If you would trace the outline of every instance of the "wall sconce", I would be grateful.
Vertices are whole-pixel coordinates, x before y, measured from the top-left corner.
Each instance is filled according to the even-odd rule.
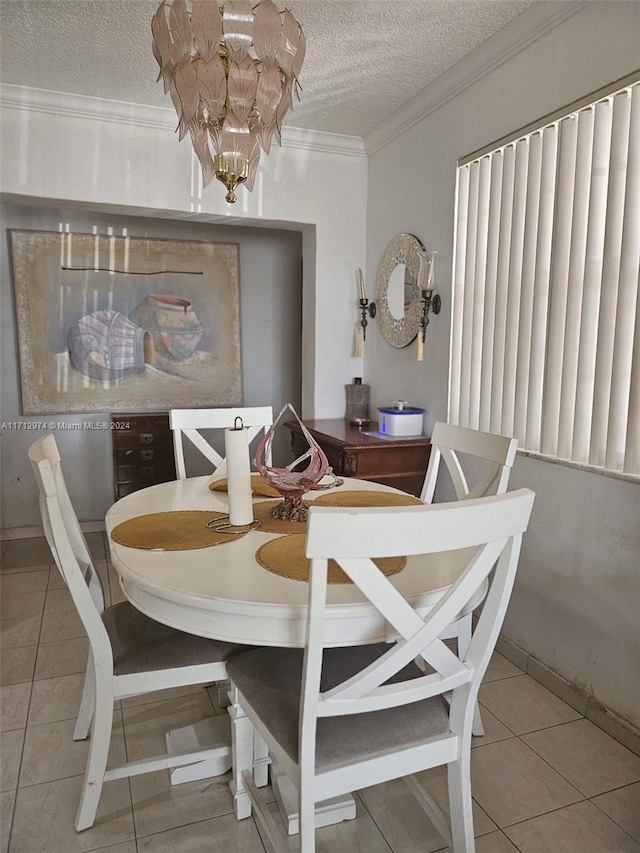
[[[367,299],[362,270],[359,268],[359,303],[361,316],[356,334],[354,357],[358,357],[362,356],[362,348],[363,344],[366,339],[366,328],[368,324],[367,315],[373,320],[376,315],[376,306],[375,302],[371,302]]]
[[[424,361],[424,345],[426,338],[426,333],[429,322],[429,311],[438,316],[441,309],[441,298],[439,294],[433,294],[433,287],[435,271],[435,263],[437,256],[437,251],[428,251],[426,254],[427,264],[426,287],[421,287],[421,298],[422,308],[420,320],[420,327],[417,338],[417,361]]]

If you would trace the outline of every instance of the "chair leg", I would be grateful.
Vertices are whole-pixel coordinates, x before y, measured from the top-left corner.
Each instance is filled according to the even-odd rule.
[[[90,650],[88,659],[81,701],[79,711],[73,736],[74,741],[87,739],[89,732],[94,712],[95,694],[95,675],[92,655]]]
[[[303,782],[299,795],[299,835],[300,853],[315,853],[316,848],[315,843],[315,802],[312,791]]]
[[[458,649],[458,654],[461,659],[465,658],[472,639],[472,614],[470,613],[458,621],[458,637],[457,641]],[[484,728],[478,704],[476,701],[472,727],[472,733],[475,737],[484,735]]]
[[[472,734],[475,736],[483,736],[485,732],[481,715],[478,702],[476,701],[474,711],[472,726]]]
[[[230,786],[233,797],[236,819],[241,820],[251,816],[251,801],[244,786],[243,774],[246,770],[253,774],[254,744],[253,726],[238,701],[237,689],[232,688],[232,703],[228,710],[231,717],[232,751],[232,779]]]
[[[220,708],[227,708],[230,704],[229,694],[230,688],[230,680],[221,680],[216,682],[217,696],[217,700]]]
[[[468,747],[461,758],[447,765],[452,844],[452,853],[475,853],[470,772],[470,751]]]
[[[79,832],[90,827],[94,824],[105,775],[113,722],[113,690],[103,689],[98,681],[95,693],[95,709],[91,734],[89,754],[87,764],[79,806],[76,818],[76,830]]]
[[[269,766],[271,762],[269,755],[268,746],[255,729],[254,730],[253,763],[253,774],[256,787],[262,787],[267,785],[269,780]]]

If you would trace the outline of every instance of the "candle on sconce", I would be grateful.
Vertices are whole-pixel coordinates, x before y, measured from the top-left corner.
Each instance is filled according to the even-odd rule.
[[[362,354],[362,347],[366,338],[366,328],[368,324],[367,316],[374,320],[376,313],[376,306],[374,302],[371,302],[367,299],[363,274],[362,269],[358,268],[359,290],[359,311],[361,317],[356,335],[355,348],[355,355],[358,356]]]
[[[363,276],[362,270],[360,269],[358,270],[359,276],[359,286],[360,300],[366,300],[366,294]]]
[[[429,293],[431,293],[433,289],[433,284],[435,268],[435,263],[437,255],[437,251],[431,251],[427,253],[428,257],[428,263],[427,284],[426,288]]]
[[[420,320],[420,327],[417,337],[417,343],[416,360],[420,362],[424,360],[424,347],[427,327],[429,323],[429,313],[431,309],[435,315],[439,313],[441,304],[439,295],[433,295],[434,281],[435,263],[437,255],[437,251],[430,251],[426,253],[427,261],[426,281],[421,287],[422,313]]]
[[[359,323],[355,332],[354,350],[353,357],[362,357],[363,353],[363,339],[362,328]]]

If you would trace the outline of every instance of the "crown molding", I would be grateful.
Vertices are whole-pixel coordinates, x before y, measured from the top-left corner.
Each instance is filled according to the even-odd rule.
[[[432,83],[385,121],[366,134],[364,138],[288,126],[282,130],[282,147],[364,158],[375,153],[439,108],[552,30],[587,5],[590,0],[566,0],[566,2],[537,2]],[[64,92],[0,83],[0,107],[163,130],[175,132],[177,116],[172,108],[137,104]]]
[[[175,112],[168,108],[140,105],[114,100],[98,98],[77,94],[10,84],[0,84],[0,107],[68,117],[74,117],[161,129],[175,130],[176,124]]]
[[[367,157],[364,140],[360,137],[307,129],[290,126],[285,126],[282,130],[282,147],[288,147],[313,150],[313,151],[363,157]]]
[[[163,130],[175,132],[177,121],[175,111],[169,107],[158,107],[56,91],[9,84],[0,84],[0,107],[5,108],[99,121]],[[363,139],[358,137],[285,126],[282,131],[282,147],[366,158],[366,153]]]
[[[367,155],[374,154],[475,83],[512,58],[588,5],[589,0],[568,0],[562,3],[537,2],[479,46],[412,99],[401,107],[386,120],[365,135],[364,140]]]

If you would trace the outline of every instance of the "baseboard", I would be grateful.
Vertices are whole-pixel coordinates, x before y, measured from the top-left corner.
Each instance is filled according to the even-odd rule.
[[[6,541],[16,539],[36,538],[44,536],[44,529],[40,526],[26,526],[15,528],[0,528],[0,541]],[[84,533],[101,532],[105,531],[105,526],[104,521],[87,521],[80,524],[81,528]]]
[[[640,756],[640,730],[630,722],[603,705],[592,696],[538,660],[531,654],[501,634],[495,647],[498,652],[588,719],[634,753]]]

